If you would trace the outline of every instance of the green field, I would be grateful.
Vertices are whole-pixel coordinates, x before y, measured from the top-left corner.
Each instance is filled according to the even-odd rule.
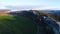
[[[32,33],[36,34],[36,26],[35,22],[33,22],[32,20],[28,20],[30,19],[25,17],[19,16],[14,16],[16,17],[10,16],[0,16],[0,34],[34,34]]]

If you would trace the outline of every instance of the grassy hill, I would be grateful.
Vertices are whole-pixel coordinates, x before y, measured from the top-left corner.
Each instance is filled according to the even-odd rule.
[[[35,25],[33,21],[28,19],[28,18],[20,16],[12,17],[14,16],[0,16],[0,34],[31,34],[36,33],[36,23]]]
[[[21,13],[17,12],[18,14],[17,15],[18,15],[20,16],[17,16],[13,16],[15,15],[17,14],[16,13],[13,12],[12,14],[14,14],[11,16],[10,17],[11,14],[3,15],[2,17],[0,14],[0,34],[36,34],[37,28],[36,29],[37,25],[34,21],[33,21],[26,17],[21,16],[19,15],[20,14]],[[44,16],[48,16],[55,19],[56,18],[52,15],[44,12],[39,11],[41,12],[37,11],[36,12]],[[34,11],[33,10],[33,12],[34,12]],[[29,14],[29,16],[30,16],[30,15]],[[34,18],[34,17],[33,16],[33,18]]]

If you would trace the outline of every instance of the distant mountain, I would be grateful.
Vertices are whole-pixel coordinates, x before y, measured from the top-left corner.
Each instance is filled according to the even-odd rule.
[[[10,10],[6,9],[0,9],[0,16],[5,16],[10,15],[8,14]]]
[[[60,10],[40,10],[40,13],[44,14],[45,15],[49,16],[54,19],[58,21],[60,21]],[[10,14],[7,14],[9,10],[0,10],[0,16],[3,15],[11,15],[11,14],[13,15],[20,15],[20,12],[22,11],[13,11],[9,12],[12,13]],[[23,11],[25,11],[24,9]],[[28,9],[28,11],[29,11],[29,10]],[[35,9],[35,11],[36,11],[36,10]],[[39,11],[39,10],[38,9],[38,11]],[[42,12],[43,12],[44,13],[42,13]]]

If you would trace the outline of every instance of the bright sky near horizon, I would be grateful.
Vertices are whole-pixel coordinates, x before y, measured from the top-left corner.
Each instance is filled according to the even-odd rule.
[[[41,10],[48,9],[55,9],[60,10],[60,0],[0,0],[0,9],[43,9]]]

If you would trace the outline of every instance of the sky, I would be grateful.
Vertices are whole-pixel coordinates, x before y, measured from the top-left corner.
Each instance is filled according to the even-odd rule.
[[[60,10],[60,0],[0,0],[0,9],[5,9],[18,10],[22,10],[26,9],[27,10],[31,9],[42,10],[50,9],[51,10]]]

